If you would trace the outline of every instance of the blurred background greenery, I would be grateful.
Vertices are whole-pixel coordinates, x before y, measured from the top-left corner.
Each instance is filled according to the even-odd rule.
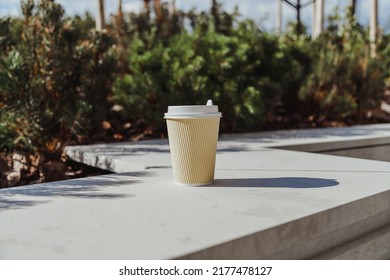
[[[386,121],[390,118],[384,113],[376,114],[384,97],[386,80],[390,77],[390,35],[382,34],[378,40],[376,55],[371,55],[367,29],[358,24],[350,11],[335,11],[328,21],[327,28],[313,41],[302,27],[292,22],[283,34],[265,32],[251,20],[238,18],[239,10],[227,13],[219,3],[208,12],[172,10],[161,4],[147,5],[141,13],[117,13],[102,31],[96,31],[94,19],[90,15],[65,17],[63,8],[53,0],[21,1],[23,18],[0,18],[0,150],[8,153],[18,151],[33,154],[60,155],[63,147],[69,144],[103,141],[135,140],[154,137],[164,137],[166,133],[163,115],[169,105],[204,104],[211,98],[223,114],[220,132],[243,132],[287,128],[313,127]]]

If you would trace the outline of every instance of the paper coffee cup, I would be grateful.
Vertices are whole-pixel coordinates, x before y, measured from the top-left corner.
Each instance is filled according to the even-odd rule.
[[[218,106],[214,106],[210,100],[207,105],[202,106],[169,106],[165,118],[167,122],[168,134],[174,178],[175,182],[180,184],[195,185],[207,185],[212,183],[214,178],[216,152],[221,114],[218,110]]]

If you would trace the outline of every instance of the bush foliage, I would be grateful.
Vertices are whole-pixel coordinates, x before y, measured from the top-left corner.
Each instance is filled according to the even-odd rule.
[[[299,90],[299,97],[306,103],[309,110],[306,113],[311,115],[318,120],[326,118],[336,120],[352,116],[362,120],[370,109],[378,108],[384,91],[384,75],[382,65],[378,59],[371,58],[370,49],[370,44],[367,34],[356,22],[354,18],[349,13],[343,21],[341,29],[336,27],[340,25],[338,21],[331,20],[328,29],[315,41],[310,43],[316,51],[311,53],[313,63],[309,73]]]
[[[0,106],[2,107],[0,133],[2,138],[1,147],[7,149],[34,150],[38,148],[53,149],[75,137],[83,134],[94,128],[95,122],[104,117],[107,110],[106,100],[111,91],[111,82],[114,76],[114,70],[116,65],[115,58],[110,52],[113,43],[108,35],[102,33],[90,32],[87,38],[82,38],[80,30],[74,19],[64,18],[64,11],[60,5],[50,1],[42,1],[36,4],[32,1],[22,2],[23,19],[10,19],[2,20],[0,25],[2,29],[0,64]]]
[[[112,17],[112,23],[102,32],[95,32],[91,16],[65,17],[63,8],[53,1],[46,0],[34,1],[22,1],[23,18],[0,18],[0,149],[16,150],[57,149],[69,141],[85,141],[86,137],[98,133],[107,133],[107,129],[118,129],[123,122],[127,128],[142,123],[146,129],[165,134],[163,115],[168,105],[189,104],[205,104],[208,99],[213,99],[223,113],[221,128],[223,132],[255,131],[265,128],[289,126],[310,122],[320,126],[331,120],[364,119],[369,111],[378,107],[383,94],[385,77],[389,77],[390,50],[387,43],[390,39],[384,35],[376,57],[371,56],[366,30],[359,26],[349,14],[345,18],[334,16],[319,39],[313,40],[303,32],[297,33],[294,23],[284,34],[279,35],[262,31],[253,21],[239,18],[239,10],[229,14],[216,5],[210,12],[182,11],[170,11],[163,5],[146,6],[141,13],[118,14]],[[119,114],[112,111],[113,106]]]
[[[282,93],[283,84],[279,82],[283,78],[283,74],[290,61],[283,56],[276,37],[263,33],[251,21],[239,22],[238,26],[229,36],[216,32],[211,23],[211,27],[206,30],[197,27],[192,33],[184,32],[174,35],[164,42],[157,37],[155,31],[151,31],[146,39],[135,38],[130,45],[129,66],[129,73],[117,79],[113,89],[116,101],[124,107],[123,113],[125,117],[134,119],[143,118],[148,122],[154,124],[157,129],[163,129],[164,125],[162,116],[168,105],[189,104],[204,104],[207,99],[213,99],[214,103],[218,104],[224,116],[222,126],[223,131],[244,131],[260,129],[266,120],[266,108],[272,108]]]

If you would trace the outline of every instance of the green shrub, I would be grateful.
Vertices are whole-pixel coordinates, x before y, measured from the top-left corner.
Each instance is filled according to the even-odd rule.
[[[385,34],[381,39],[378,49],[378,53],[379,59],[382,63],[382,67],[386,78],[389,84],[390,82],[390,34]]]
[[[7,46],[2,45],[2,52],[0,56],[0,105],[5,114],[0,114],[2,129],[9,132],[7,137],[8,141],[0,141],[0,148],[28,150],[51,147],[53,142],[60,144],[75,138],[92,129],[104,118],[108,109],[107,97],[111,91],[111,84],[115,62],[115,57],[109,52],[113,42],[110,35],[103,33],[89,33],[87,38],[81,37],[81,32],[74,20],[64,18],[64,11],[60,5],[48,0],[43,0],[36,4],[32,1],[22,2],[23,19],[21,33],[13,34],[11,27],[3,36],[16,39],[14,43]],[[15,125],[12,120],[16,122],[20,127],[17,134],[12,132]],[[9,21],[8,27],[13,23]]]
[[[124,107],[121,114],[128,120],[144,119],[158,130],[164,130],[163,114],[166,110],[168,105],[203,104],[209,99],[213,99],[223,113],[223,117],[221,127],[223,132],[257,130],[263,126],[286,87],[280,83],[291,62],[288,58],[284,56],[277,37],[261,32],[252,21],[242,21],[226,35],[216,32],[211,22],[206,30],[203,24],[197,26],[193,32],[185,31],[171,37],[167,40],[158,40],[157,31],[152,29],[146,37],[133,39],[129,49],[129,73],[117,79],[113,91],[116,102]],[[201,14],[203,21],[208,19]],[[199,18],[196,22],[203,22]]]
[[[299,96],[306,105],[306,114],[310,115],[316,120],[326,119],[341,120],[347,117],[364,118],[369,110],[378,108],[384,91],[384,77],[382,67],[378,59],[370,57],[370,46],[367,36],[367,32],[359,26],[351,15],[347,15],[346,19],[342,20],[342,30],[337,29],[339,22],[331,22],[329,27],[317,40],[312,43],[312,50],[311,54],[313,63],[311,67],[310,72],[299,91]]]

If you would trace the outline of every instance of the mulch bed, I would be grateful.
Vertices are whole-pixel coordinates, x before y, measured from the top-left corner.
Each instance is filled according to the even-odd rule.
[[[113,173],[108,171],[89,166],[75,162],[66,157],[62,152],[64,147],[52,152],[46,150],[33,153],[11,152],[13,153],[0,152],[0,188],[12,187],[39,183],[50,182],[101,175]],[[102,122],[102,127],[101,131],[95,133],[88,139],[81,139],[80,142],[68,143],[67,145],[91,144],[108,143],[123,141],[137,141],[147,139],[161,138],[163,135],[154,134],[152,129],[146,126],[145,123],[136,123],[132,126],[127,123],[124,124],[117,120],[112,123],[106,121]]]
[[[111,173],[111,172],[92,167],[75,162],[65,158],[47,159],[42,155],[38,154],[33,155],[29,154],[17,153],[8,154],[4,153],[0,153],[0,188],[12,187],[17,186],[48,182],[58,181],[84,177],[102,175]]]

